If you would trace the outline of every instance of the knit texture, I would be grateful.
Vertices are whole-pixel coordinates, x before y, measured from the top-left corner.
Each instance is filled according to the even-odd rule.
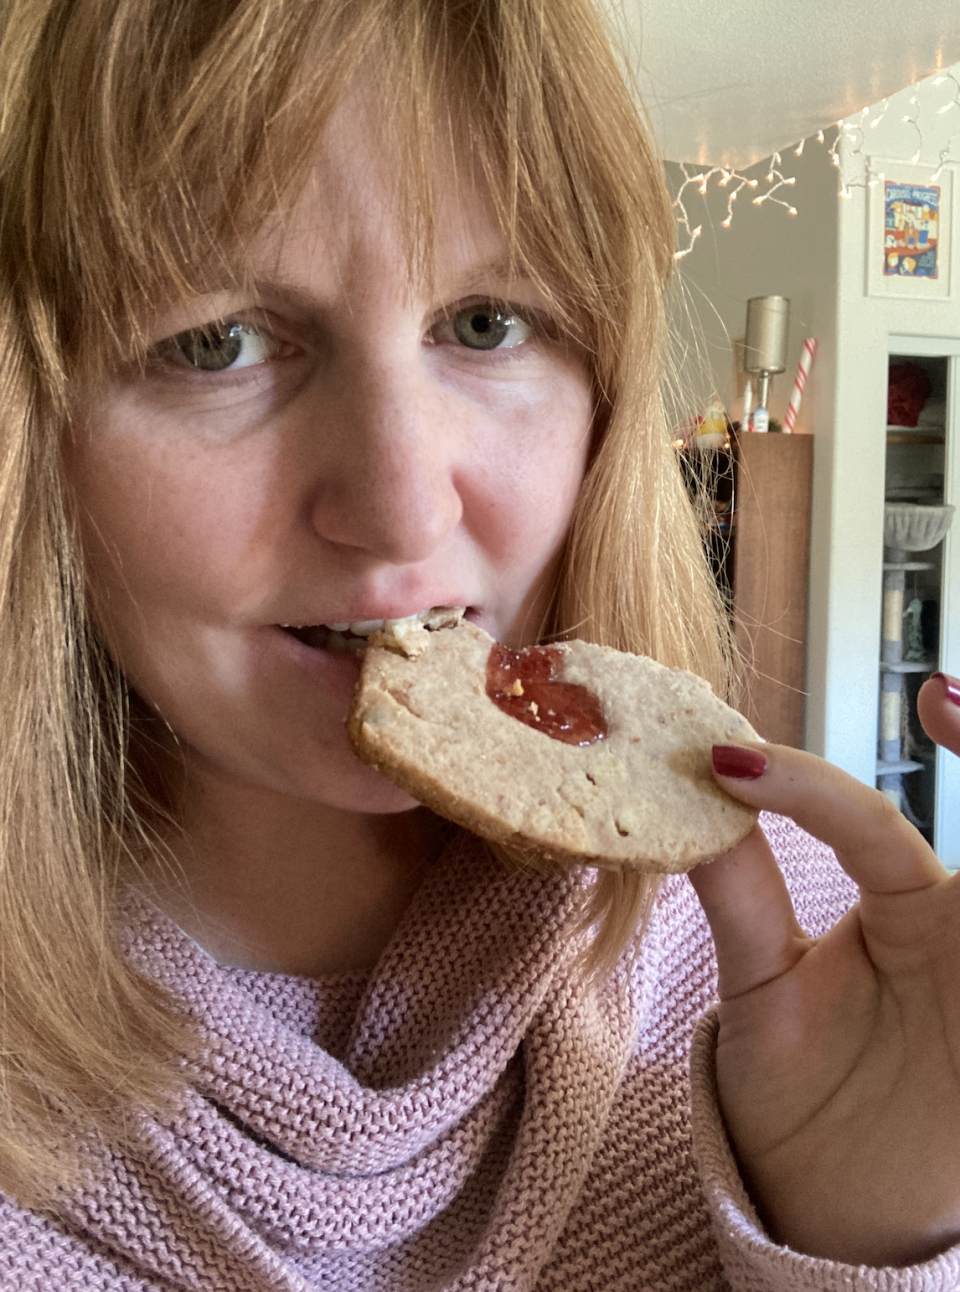
[[[464,836],[429,874],[373,975],[315,981],[222,968],[147,902],[134,901],[127,912],[126,945],[134,962],[169,990],[204,1039],[182,1107],[168,1123],[141,1117],[136,1154],[99,1153],[84,1189],[65,1199],[57,1217],[40,1217],[0,1198],[0,1290],[81,1289],[108,1292],[307,1292],[481,1292],[702,1292],[844,1288],[909,1292],[960,1286],[960,1250],[908,1270],[858,1270],[798,1255],[773,1244],[760,1227],[736,1171],[716,1103],[713,1080],[715,971],[709,935],[690,885],[681,876],[666,881],[639,954],[628,955],[601,991],[587,990],[575,972],[571,924],[591,877],[579,871],[544,879],[504,871],[476,841]],[[785,821],[765,820],[807,931],[821,933],[849,905],[854,891],[827,851]],[[691,1130],[690,1043],[700,1020],[692,1066],[696,1154]]]

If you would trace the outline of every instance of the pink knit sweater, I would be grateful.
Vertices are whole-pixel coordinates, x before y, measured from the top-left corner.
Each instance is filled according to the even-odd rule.
[[[143,1118],[135,1157],[104,1156],[84,1193],[67,1200],[58,1218],[43,1218],[0,1198],[0,1288],[5,1292],[58,1289],[331,1292],[598,1292],[855,1289],[915,1292],[960,1287],[960,1248],[912,1270],[858,1270],[798,1255],[771,1243],[758,1223],[730,1156],[713,1090],[713,965],[709,934],[686,880],[667,882],[638,958],[625,961],[601,993],[590,994],[573,976],[567,924],[585,877],[539,879],[503,872],[473,840],[463,839],[430,874],[373,976],[315,981],[222,968],[152,907],[136,905],[128,929],[130,956],[178,997],[207,1040],[181,1113],[167,1125]],[[765,823],[791,885],[801,920],[814,933],[826,927],[851,900],[851,887],[825,850],[782,820]]]

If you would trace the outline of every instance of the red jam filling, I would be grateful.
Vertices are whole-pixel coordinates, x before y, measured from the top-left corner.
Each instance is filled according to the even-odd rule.
[[[556,680],[561,671],[563,652],[555,646],[533,646],[515,652],[496,642],[487,660],[486,693],[503,712],[557,740],[571,745],[584,746],[606,738],[607,728],[598,698],[584,686]]]

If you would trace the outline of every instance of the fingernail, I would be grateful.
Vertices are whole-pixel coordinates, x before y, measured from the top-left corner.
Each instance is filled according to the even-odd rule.
[[[735,746],[714,745],[712,749],[713,768],[719,775],[740,779],[758,779],[767,769],[767,758],[763,753],[757,750]]]
[[[946,696],[954,705],[960,706],[960,681],[942,672],[935,672],[930,677],[940,680],[944,685]]]

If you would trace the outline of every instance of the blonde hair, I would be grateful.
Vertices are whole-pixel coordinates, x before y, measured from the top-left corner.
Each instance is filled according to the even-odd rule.
[[[128,966],[116,942],[112,912],[134,848],[154,847],[130,756],[124,680],[100,646],[86,609],[82,564],[61,479],[59,449],[77,390],[139,351],[146,303],[199,291],[237,269],[244,237],[294,193],[323,124],[358,73],[371,73],[391,113],[409,184],[399,195],[426,260],[432,235],[431,150],[444,132],[469,139],[517,265],[544,283],[595,354],[599,436],[570,535],[547,633],[577,635],[694,669],[724,688],[724,635],[696,524],[670,446],[658,385],[664,341],[662,294],[672,266],[673,223],[658,161],[589,0],[7,0],[0,32],[0,726],[4,736],[0,796],[0,1182],[26,1202],[51,1200],[74,1125],[119,1141],[125,1108],[162,1109],[178,1089],[176,1055],[189,1041],[164,997]],[[601,922],[595,956],[606,964],[634,930],[655,889],[638,875],[609,873],[597,885],[590,917]]]

